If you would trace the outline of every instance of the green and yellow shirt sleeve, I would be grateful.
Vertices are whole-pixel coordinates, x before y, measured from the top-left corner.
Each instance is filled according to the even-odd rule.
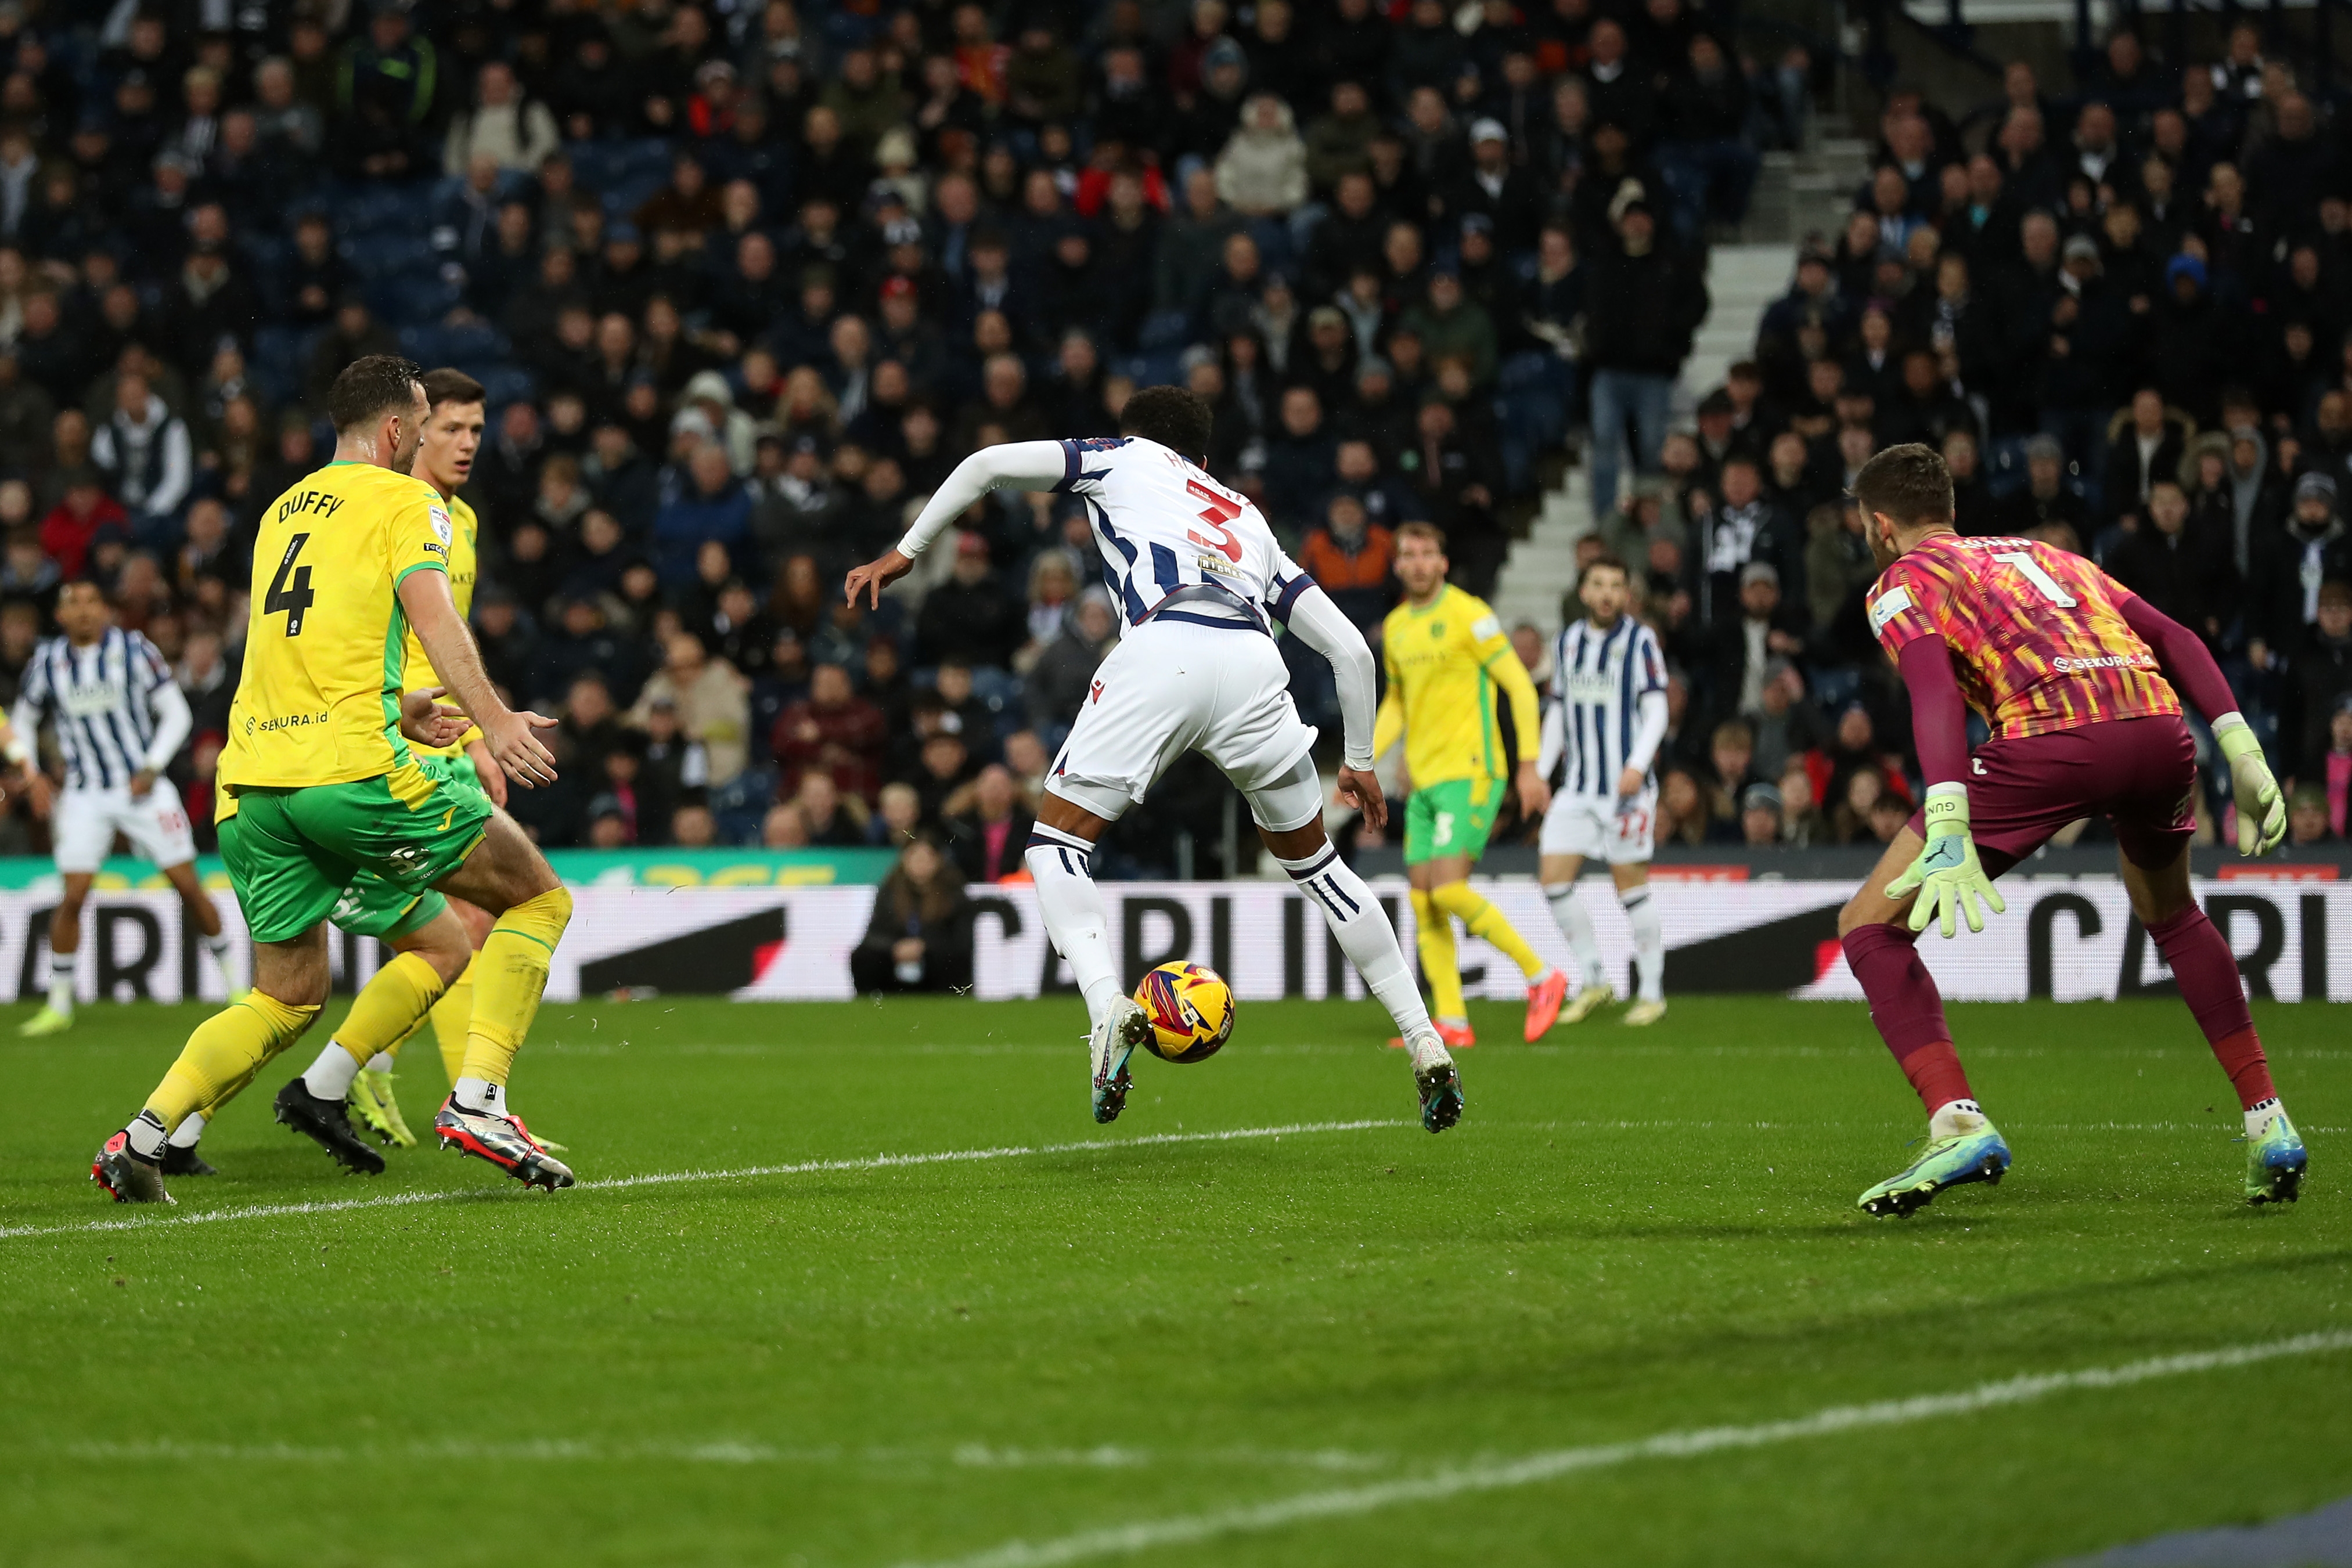
[[[1523,762],[1532,762],[1539,753],[1539,703],[1531,677],[1492,610],[1479,602],[1480,612],[1468,630],[1481,667],[1509,699],[1517,757]]]

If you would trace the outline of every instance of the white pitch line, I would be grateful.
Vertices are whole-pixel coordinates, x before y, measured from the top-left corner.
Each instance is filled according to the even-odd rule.
[[[1192,1133],[1168,1133],[1042,1145],[1024,1145],[812,1161],[710,1171],[662,1172],[582,1181],[571,1191],[608,1191],[668,1185],[817,1174],[862,1172],[1045,1155],[1108,1152],[1143,1146],[1273,1139],[1287,1136],[1412,1126],[1408,1122],[1368,1119]],[[525,1195],[507,1189],[436,1188],[358,1198],[252,1206],[150,1218],[95,1220],[67,1225],[0,1228],[0,1239],[131,1230],[158,1230],[225,1221],[334,1213],[457,1200],[525,1201]]]
[[[1832,1406],[1801,1417],[1752,1425],[1680,1430],[1627,1442],[1565,1448],[1517,1459],[1444,1469],[1424,1477],[1310,1492],[1264,1503],[1088,1531],[1039,1542],[1016,1541],[931,1565],[935,1568],[1047,1568],[1280,1529],[1309,1521],[1361,1515],[1409,1504],[1539,1484],[1572,1474],[1654,1458],[1685,1459],[1862,1430],[1900,1427],[2038,1401],[2065,1392],[2126,1387],[2154,1380],[2352,1348],[2352,1332],[2336,1331],[2252,1345],[2158,1357],[2112,1367],[2019,1376],[1960,1391],[1855,1406]]]
[[[166,1438],[150,1441],[72,1443],[59,1450],[76,1458],[109,1463],[194,1462],[247,1464],[313,1463],[338,1466],[465,1460],[511,1463],[664,1463],[729,1466],[871,1466],[898,1469],[924,1466],[977,1469],[1145,1469],[1174,1466],[1275,1467],[1338,1472],[1388,1470],[1402,1468],[1397,1456],[1341,1449],[1281,1450],[1228,1448],[1176,1455],[1122,1446],[1033,1449],[966,1443],[947,1451],[903,1448],[788,1448],[755,1441],[724,1439],[696,1442],[612,1444],[591,1440],[545,1439],[516,1443],[485,1443],[457,1440],[382,1446],[195,1442]]]

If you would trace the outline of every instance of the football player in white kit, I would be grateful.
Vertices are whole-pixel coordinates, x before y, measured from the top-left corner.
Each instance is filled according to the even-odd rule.
[[[17,1031],[33,1037],[62,1032],[73,1022],[81,911],[119,831],[139,856],[155,864],[176,890],[227,987],[233,988],[226,965],[230,946],[217,911],[195,877],[194,842],[181,796],[163,772],[190,733],[193,716],[162,654],[143,634],[115,628],[103,590],[95,581],[79,580],[64,585],[56,611],[63,635],[42,642],[26,668],[5,745],[11,762],[28,764],[40,724],[49,717],[67,776],[52,814],[54,858],[65,888],[49,926],[50,975],[46,1005]],[[37,800],[49,789],[46,776],[28,768]]]
[[[1664,659],[1654,632],[1626,612],[1630,580],[1623,562],[1605,554],[1590,561],[1580,574],[1578,593],[1588,615],[1565,626],[1555,642],[1553,691],[1543,716],[1539,768],[1546,778],[1565,764],[1540,832],[1539,881],[1580,972],[1580,988],[1560,1014],[1562,1022],[1577,1023],[1615,998],[1604,972],[1591,915],[1576,898],[1576,882],[1585,859],[1604,859],[1634,936],[1637,997],[1622,1020],[1629,1025],[1650,1025],[1664,1015],[1663,931],[1648,884],[1658,793],[1654,764],[1668,722]]]
[[[1336,938],[1407,1041],[1424,1126],[1436,1133],[1457,1122],[1464,1103],[1457,1070],[1432,1023],[1392,928],[1367,885],[1341,860],[1321,827],[1326,797],[1310,754],[1318,732],[1297,717],[1272,625],[1278,622],[1332,664],[1344,722],[1344,757],[1337,793],[1377,828],[1386,818],[1386,805],[1373,771],[1374,660],[1360,632],[1278,545],[1258,508],[1202,469],[1213,422],[1207,404],[1185,388],[1154,387],[1134,392],[1122,410],[1120,438],[1005,443],[971,455],[942,483],[896,549],[847,574],[846,599],[874,601],[947,527],[988,492],[1002,488],[1074,493],[1084,498],[1125,634],[1103,664],[1049,777],[1025,857],[1050,937],[1073,971],[1090,1014],[1091,1109],[1100,1124],[1118,1116],[1130,1089],[1129,1059],[1151,1031],[1146,1013],[1122,989],[1107,939],[1104,904],[1090,877],[1090,854],[1102,831],[1134,804],[1182,751],[1196,750],[1215,763],[1244,795],[1268,851],[1322,911]]]

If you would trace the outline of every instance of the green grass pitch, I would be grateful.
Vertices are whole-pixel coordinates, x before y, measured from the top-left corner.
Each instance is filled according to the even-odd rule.
[[[2039,1563],[2171,1530],[2274,1518],[2352,1495],[2352,1347],[2051,1392],[2035,1400],[1615,1451],[1604,1447],[2059,1373],[2352,1332],[2352,1040],[2329,1008],[2258,1008],[2284,1092],[2314,1148],[2314,1175],[2294,1208],[2248,1211],[2231,1092],[2178,1002],[1952,1009],[1975,1084],[2018,1152],[2007,1183],[1951,1193],[1909,1222],[1859,1217],[1855,1194],[1901,1164],[1920,1117],[1859,1007],[1690,998],[1643,1033],[1603,1019],[1520,1046],[1515,1008],[1482,1009],[1463,1127],[1433,1139],[1412,1124],[1409,1076],[1369,1005],[1248,1003],[1223,1055],[1187,1068],[1140,1059],[1129,1113],[1108,1130],[1087,1119],[1076,1002],[758,1006],[688,999],[547,1008],[520,1065],[516,1103],[589,1181],[703,1171],[704,1178],[525,1195],[484,1165],[429,1150],[396,1154],[381,1179],[347,1178],[268,1115],[278,1066],[223,1117],[204,1145],[224,1176],[180,1183],[173,1218],[109,1205],[84,1176],[92,1149],[138,1103],[200,1011],[101,1006],[59,1040],[0,1042],[12,1102],[0,1177],[0,1564],[664,1565],[1608,1563]],[[415,1125],[443,1092],[436,1056],[419,1040],[403,1087]],[[205,1211],[379,1200],[183,1225]],[[887,1166],[875,1156],[992,1150],[995,1156]],[[1287,1124],[1325,1129],[1213,1142],[1198,1134]]]

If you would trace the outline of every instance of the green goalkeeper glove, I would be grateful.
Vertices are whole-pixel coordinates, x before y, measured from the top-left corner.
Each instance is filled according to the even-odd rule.
[[[2281,841],[2286,832],[2287,816],[2283,795],[2263,753],[2259,741],[2241,714],[2228,714],[2213,724],[2213,732],[2231,771],[2233,800],[2237,809],[2237,835],[2242,854],[2250,857],[2268,852]]]
[[[1941,935],[1948,939],[1956,936],[1955,914],[1964,916],[1971,932],[1982,932],[1984,921],[1978,900],[1997,912],[2005,912],[2006,904],[1983,869],[1969,831],[1969,808],[1965,784],[1939,784],[1929,788],[1924,810],[1927,836],[1925,847],[1913,864],[1885,887],[1886,896],[1898,900],[1916,890],[1919,895],[1907,919],[1910,930],[1921,933],[1931,917],[1938,917]]]

